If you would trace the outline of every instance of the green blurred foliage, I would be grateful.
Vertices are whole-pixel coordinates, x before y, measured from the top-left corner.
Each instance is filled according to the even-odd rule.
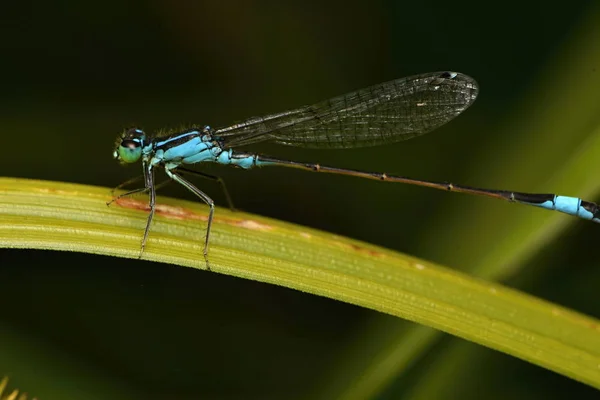
[[[525,191],[553,174],[552,159],[536,170],[548,173],[525,180],[517,170],[502,175],[505,144],[520,142],[524,133],[515,129],[494,135],[507,120],[518,121],[524,97],[535,103],[537,94],[530,92],[549,66],[573,61],[560,58],[575,31],[592,12],[593,1],[569,2],[386,1],[282,2],[64,1],[54,2],[15,2],[3,4],[0,19],[0,129],[4,150],[0,165],[3,175],[113,186],[141,172],[137,167],[122,168],[110,158],[115,137],[123,127],[135,124],[149,131],[189,124],[224,126],[246,117],[281,111],[380,82],[417,73],[449,69],[472,75],[481,85],[480,99],[462,116],[434,134],[386,148],[339,151],[315,151],[266,145],[250,148],[268,154],[338,166],[401,174],[411,177]],[[0,330],[5,346],[0,351],[0,375],[7,374],[14,385],[45,400],[69,395],[81,398],[164,398],[259,399],[305,398],[327,386],[322,377],[334,375],[342,354],[356,343],[357,334],[374,320],[390,318],[355,307],[263,284],[171,266],[79,254],[0,250]],[[537,213],[541,211],[424,189],[288,170],[243,171],[204,165],[202,170],[225,178],[237,208],[349,236],[452,266],[462,264],[462,255],[483,250],[476,238],[502,224],[503,212]],[[468,378],[456,398],[479,398],[482,391],[497,391],[499,396],[538,398],[596,398],[596,391],[516,359],[447,337],[424,355],[380,397],[394,398],[426,383],[439,350],[456,342],[477,354],[459,369],[436,373],[451,382]],[[525,265],[522,275],[508,281],[513,286],[598,317],[598,259],[594,245],[598,227],[578,220]],[[479,219],[463,221],[452,210],[479,206],[495,225]],[[456,243],[438,232],[460,229],[463,223],[474,233],[472,241]],[[226,205],[217,186],[199,182],[221,207]],[[185,191],[170,184],[161,194],[192,198]],[[539,153],[556,144],[541,140],[536,145]],[[581,65],[589,74],[598,74],[600,65]],[[446,388],[438,392],[438,398],[453,398]],[[534,190],[555,191],[561,188],[538,187]]]

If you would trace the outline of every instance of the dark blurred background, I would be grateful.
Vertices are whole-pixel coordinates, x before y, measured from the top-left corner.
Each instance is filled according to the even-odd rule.
[[[560,191],[566,188],[544,185],[600,123],[596,107],[600,95],[583,97],[574,89],[567,100],[554,86],[569,80],[593,92],[598,89],[600,61],[592,45],[600,15],[594,1],[557,2],[401,1],[284,1],[62,1],[50,2],[4,2],[0,8],[0,135],[4,150],[0,165],[3,176],[54,180],[112,187],[139,173],[139,166],[123,168],[111,158],[114,140],[123,127],[135,124],[150,132],[187,123],[220,127],[245,118],[293,108],[374,84],[409,75],[448,69],[474,76],[482,90],[475,105],[453,123],[424,137],[384,148],[337,151],[304,150],[266,144],[249,148],[271,155],[344,167],[400,174],[418,178],[521,191]],[[167,398],[256,399],[315,398],[334,380],[355,379],[335,375],[344,354],[361,347],[361,338],[377,320],[399,325],[397,319],[334,301],[260,283],[168,265],[82,254],[0,250],[0,338],[0,375],[10,375],[12,383],[42,398]],[[479,272],[476,267],[495,246],[496,237],[510,237],[514,217],[522,221],[545,211],[426,189],[276,168],[248,171],[209,165],[201,170],[224,178],[239,209],[345,235],[484,276],[598,317],[597,226],[576,220],[546,242],[519,267],[520,274]],[[440,350],[457,342],[471,353],[466,369],[456,372],[435,398],[479,398],[483,389],[492,397],[563,398],[596,398],[597,392],[583,385],[493,351],[446,336],[374,398],[398,398],[423,386]],[[546,106],[546,115],[566,123],[559,133],[546,135],[535,105],[555,101],[590,109],[584,122],[575,112]],[[226,206],[219,188],[210,183],[198,182],[222,207]],[[171,185],[160,194],[191,199],[186,191]],[[589,165],[588,174],[595,175],[597,165]]]

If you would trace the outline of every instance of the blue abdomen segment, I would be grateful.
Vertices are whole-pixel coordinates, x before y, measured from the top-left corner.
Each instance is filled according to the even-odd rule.
[[[217,158],[217,162],[224,165],[232,165],[247,169],[254,167],[254,160],[255,156],[247,154],[234,154],[232,149],[220,152]]]
[[[271,162],[265,161],[261,161],[258,155],[254,154],[244,153],[234,153],[232,149],[228,149],[230,150],[222,151],[218,156],[216,162],[225,165],[233,165],[245,169],[270,165],[274,164]]]
[[[596,222],[600,222],[600,209],[593,203],[584,201],[579,198],[556,195],[537,195],[536,199],[532,194],[526,199],[520,198],[519,194],[515,194],[515,201],[547,209],[561,212]]]

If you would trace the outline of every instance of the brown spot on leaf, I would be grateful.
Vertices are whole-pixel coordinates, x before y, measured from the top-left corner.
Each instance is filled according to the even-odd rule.
[[[376,257],[382,257],[385,255],[384,254],[378,251],[371,249],[366,248],[355,244],[349,244],[349,247],[356,252],[368,254],[369,256]]]
[[[199,214],[184,207],[161,204],[155,206],[155,214],[168,218],[180,220],[195,220],[208,221],[208,213]],[[260,230],[264,231],[273,229],[272,226],[250,219],[227,218],[219,217],[216,212],[213,222],[223,223],[242,228],[253,230]],[[150,208],[147,202],[127,198],[123,198],[116,201],[115,203],[122,207],[149,212]]]

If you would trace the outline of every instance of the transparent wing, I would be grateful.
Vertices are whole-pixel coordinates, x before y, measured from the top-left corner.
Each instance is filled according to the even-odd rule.
[[[402,141],[431,131],[445,124],[460,114],[475,101],[478,91],[478,86],[474,79],[466,75],[452,72],[435,72],[395,80],[377,85],[311,105],[280,113],[261,117],[255,117],[228,127],[216,129],[214,134],[224,139],[226,146],[233,147],[268,140],[287,145],[318,148],[347,148],[371,146]]]

